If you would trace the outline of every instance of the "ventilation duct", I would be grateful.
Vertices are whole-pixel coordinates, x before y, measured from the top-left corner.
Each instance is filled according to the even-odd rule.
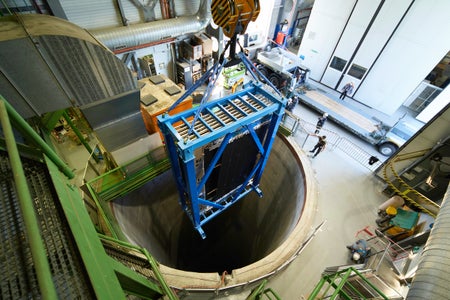
[[[204,29],[211,22],[211,15],[210,0],[202,0],[199,7],[197,14],[190,16],[185,16],[164,20],[160,20],[147,23],[143,23],[121,27],[97,30],[90,31],[95,38],[102,42],[105,46],[114,51],[126,48],[131,48],[153,43],[191,33],[196,33]]]
[[[410,300],[417,299],[448,299],[449,294],[448,290],[450,275],[450,242],[448,237],[450,236],[450,185],[443,199],[440,210],[430,234],[430,236],[425,246],[421,260],[418,266],[418,270],[412,282],[411,287],[407,295],[406,299]]]

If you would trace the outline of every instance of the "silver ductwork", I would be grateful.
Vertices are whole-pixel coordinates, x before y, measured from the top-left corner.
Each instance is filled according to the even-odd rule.
[[[415,276],[412,282],[411,287],[407,295],[406,299],[448,299],[449,295],[450,271],[450,185],[445,195],[438,215],[431,231],[430,236],[426,244]]]
[[[131,48],[164,40],[177,37],[182,35],[199,32],[205,28],[211,21],[211,11],[210,4],[211,0],[201,0],[198,12],[195,15],[179,17],[165,20],[160,20],[147,23],[143,23],[121,27],[97,30],[90,31],[93,36],[107,47],[113,51],[126,48]]]

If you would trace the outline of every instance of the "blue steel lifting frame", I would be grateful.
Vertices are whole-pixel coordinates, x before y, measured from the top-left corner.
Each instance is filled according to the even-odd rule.
[[[260,180],[265,167],[283,114],[286,101],[281,94],[252,64],[245,55],[241,52],[239,56],[255,80],[245,84],[243,90],[220,99],[206,102],[226,60],[221,59],[209,70],[175,103],[171,106],[165,114],[158,116],[158,124],[164,136],[167,151],[169,155],[179,194],[179,200],[180,204],[191,220],[195,228],[204,240],[206,236],[202,226],[252,191],[254,191],[262,198],[262,192],[259,187]],[[203,193],[203,189],[214,168],[224,152],[230,140],[243,134],[250,134],[259,152],[259,158],[248,175],[243,182],[220,198],[210,201]],[[195,150],[215,141],[220,144],[209,165],[204,167],[204,175],[198,182],[195,166]],[[209,83],[201,102],[200,106],[171,116],[167,113],[182,101],[209,78]],[[254,129],[264,123],[268,124],[266,138],[261,142]],[[263,86],[254,71],[269,84],[280,97],[263,90]],[[211,116],[216,125],[216,130],[205,120],[204,115]],[[197,120],[202,128],[208,132],[200,133],[194,128]],[[229,112],[230,108],[239,114],[239,118]],[[224,115],[229,120],[228,124],[223,121]],[[181,128],[188,129],[187,134],[185,129],[181,135]],[[241,107],[236,106],[236,102],[241,105]],[[217,113],[223,113],[220,118]],[[193,120],[190,124],[188,120]]]

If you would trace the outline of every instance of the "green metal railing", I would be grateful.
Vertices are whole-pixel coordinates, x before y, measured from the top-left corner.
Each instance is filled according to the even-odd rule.
[[[29,241],[34,264],[40,289],[43,299],[57,299],[57,293],[53,281],[49,263],[47,259],[45,247],[42,239],[36,214],[21,161],[19,152],[15,140],[14,135],[8,114],[12,108],[0,95],[0,117],[9,157],[19,200],[27,235]],[[13,113],[12,117],[17,123],[17,118]],[[20,117],[19,119],[24,120]]]
[[[45,155],[49,157],[68,178],[71,179],[75,177],[74,173],[72,171],[69,167],[52,149],[33,129],[18,113],[1,95],[0,100],[4,105],[7,113],[15,124],[17,129],[23,133],[43,151]]]
[[[387,300],[388,298],[362,274],[355,269],[351,267],[330,275],[324,275],[308,298],[308,300],[325,299],[345,299],[350,300],[355,298],[353,295],[357,295],[356,299],[375,299],[372,294],[369,298],[359,291],[357,286],[353,284],[349,279],[357,276],[357,278],[366,284],[377,296]],[[349,295],[350,291],[353,294]]]
[[[13,246],[31,252],[29,260],[26,256],[28,267],[34,271],[22,272],[25,276],[19,278],[15,269],[2,275],[6,282],[14,282],[14,290],[4,291],[8,295],[30,297],[31,293],[46,299],[56,299],[70,295],[83,298],[94,292],[96,299],[126,299],[126,294],[135,295],[139,294],[145,299],[159,299],[165,295],[169,300],[178,299],[165,281],[158,268],[158,264],[146,250],[106,236],[99,236],[85,207],[78,189],[67,180],[73,178],[74,174],[52,149],[12,107],[4,98],[0,96],[0,119],[3,130],[4,141],[9,159],[3,168],[8,185],[11,172],[14,180],[4,191],[8,195],[1,200],[2,207],[8,207],[12,200],[19,205],[20,211],[2,221],[2,228],[8,227],[7,247]],[[162,148],[124,166],[116,174],[121,174],[121,180],[109,180],[106,176],[101,178],[102,184],[98,191],[100,196],[108,200],[136,188],[170,167]],[[153,276],[150,278],[143,276],[120,261],[115,260],[107,254],[101,240],[114,241],[117,245],[138,251],[144,255],[144,267],[150,265]],[[31,159],[23,161],[14,137],[13,126],[29,141],[36,145],[42,158],[34,160],[35,170],[25,166]],[[23,262],[15,257],[2,255],[2,259],[9,259],[7,266],[20,267]],[[77,281],[76,288],[68,288],[71,279]],[[28,284],[29,278],[35,278],[36,285]],[[22,219],[25,237],[20,232]],[[7,253],[23,253],[13,249]],[[34,189],[30,190],[30,184]]]
[[[87,185],[91,193],[93,193],[99,200],[106,201],[110,201],[116,198],[124,195],[140,187],[160,174],[170,169],[170,162],[163,147],[159,147],[144,155],[138,158],[112,170],[88,182]]]
[[[271,299],[281,300],[281,297],[274,291],[270,288],[265,287],[268,282],[266,278],[258,287],[254,289],[250,295],[245,299],[248,300],[259,300],[266,299],[273,300]]]
[[[146,249],[128,243],[123,241],[119,240],[103,235],[99,234],[100,239],[113,243],[131,250],[134,250],[143,254],[149,263],[154,275],[159,283],[164,295],[166,295],[168,299],[173,300],[177,300],[178,298],[170,287],[169,287],[160,271],[159,272],[159,267],[158,263],[150,254]]]

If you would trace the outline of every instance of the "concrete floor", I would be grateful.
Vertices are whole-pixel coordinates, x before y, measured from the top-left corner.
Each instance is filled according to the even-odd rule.
[[[311,158],[311,164],[314,170],[319,188],[317,212],[313,228],[317,227],[321,222],[326,222],[296,259],[278,276],[270,280],[267,286],[271,288],[283,299],[306,299],[319,281],[322,273],[326,267],[342,265],[349,263],[348,251],[345,247],[357,239],[358,232],[367,226],[371,229],[376,229],[377,207],[389,198],[381,192],[384,188],[383,182],[374,176],[372,172],[337,148],[328,147],[315,158]],[[359,139],[332,122],[328,121],[323,128],[334,132],[351,140],[366,151],[384,159],[373,146]],[[364,106],[347,97],[345,103],[361,110],[366,114],[376,116],[388,124],[404,113],[399,111],[396,115],[388,116]],[[318,113],[299,103],[294,110],[294,114],[313,124],[317,121]],[[310,150],[316,142],[317,138],[311,137],[305,141],[305,135],[299,135],[295,137],[299,145],[303,145],[304,152]],[[324,87],[320,87],[331,97],[338,98],[338,93]]]
[[[354,242],[358,231],[368,226],[375,227],[375,220],[377,216],[377,209],[380,204],[387,200],[386,196],[382,194],[383,186],[382,182],[375,178],[370,171],[339,150],[329,147],[310,162],[315,172],[319,188],[318,205],[314,228],[324,221],[325,223],[309,244],[305,248],[298,258],[293,261],[282,274],[269,282],[268,286],[278,293],[282,299],[306,299],[321,278],[321,274],[326,267],[348,264],[348,251],[345,246]],[[313,123],[317,120],[317,114],[299,105],[294,110],[295,114]],[[346,135],[349,133],[331,124],[327,123],[324,128],[334,127],[333,131]],[[310,139],[305,144],[303,149],[307,151],[312,148],[317,139]],[[373,151],[372,146],[366,143],[365,147],[369,151]],[[298,143],[302,146],[304,139],[297,138]]]

